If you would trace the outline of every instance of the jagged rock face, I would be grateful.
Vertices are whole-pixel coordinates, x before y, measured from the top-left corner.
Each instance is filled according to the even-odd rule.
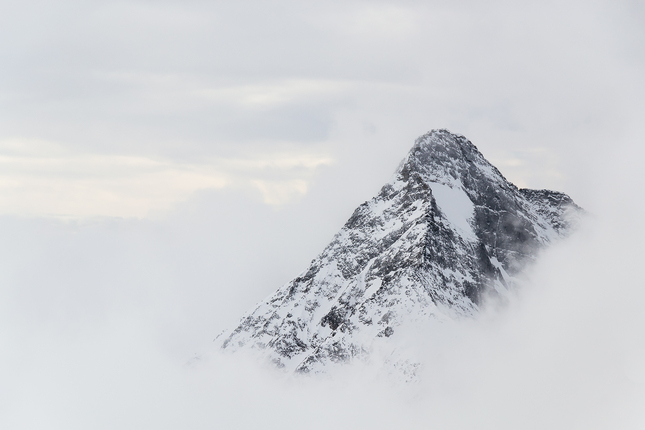
[[[465,137],[442,130],[434,130],[419,138],[398,169],[392,181],[384,186],[376,197],[360,205],[333,240],[302,274],[279,289],[241,321],[240,325],[225,338],[222,347],[226,349],[252,348],[264,351],[278,366],[302,372],[323,371],[326,366],[367,355],[375,339],[396,336],[396,328],[404,322],[471,316],[477,312],[484,294],[506,294],[512,286],[514,278],[542,247],[570,230],[569,213],[581,211],[566,194],[544,190],[519,189],[504,178]]]

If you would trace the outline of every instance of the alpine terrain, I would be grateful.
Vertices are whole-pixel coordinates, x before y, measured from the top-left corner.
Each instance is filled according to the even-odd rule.
[[[258,349],[278,366],[299,372],[324,372],[329,366],[367,357],[376,343],[393,342],[397,335],[397,329],[407,322],[451,319],[475,315],[487,296],[503,297],[513,288],[514,280],[526,264],[534,259],[540,249],[569,232],[575,215],[582,211],[566,194],[545,190],[518,189],[487,161],[468,139],[445,130],[434,130],[418,138],[392,178],[373,199],[360,205],[330,243],[300,275],[279,289],[244,317],[237,328],[219,337],[225,350]],[[405,372],[413,372],[417,364],[407,362]]]

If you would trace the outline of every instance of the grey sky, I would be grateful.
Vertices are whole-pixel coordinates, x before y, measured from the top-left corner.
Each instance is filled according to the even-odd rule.
[[[3,1],[0,12],[0,284],[0,425],[4,428],[211,428],[222,422],[254,428],[269,422],[296,429],[300,421],[335,407],[348,422],[360,424],[367,414],[375,427],[405,422],[412,429],[434,420],[445,428],[474,428],[473,423],[487,423],[496,428],[558,428],[557,418],[569,428],[642,428],[643,417],[629,408],[644,397],[642,329],[640,279],[643,207],[639,199],[645,180],[641,171],[645,84],[645,5],[639,1],[435,1],[359,2],[251,1],[61,2]],[[455,337],[430,332],[444,353],[426,352],[443,376],[400,401],[383,386],[366,388],[360,376],[348,385],[292,386],[245,365],[217,361],[191,374],[182,365],[196,352],[209,351],[212,338],[260,300],[302,270],[340,228],[356,206],[377,192],[419,135],[440,126],[465,135],[516,185],[565,191],[593,214],[594,224],[573,241],[545,257],[531,279],[533,295],[520,302],[518,310],[476,328],[455,329]],[[297,404],[298,413],[285,422],[280,414]],[[249,403],[265,415],[247,414]],[[328,417],[315,422],[322,427],[334,421]],[[498,403],[513,405],[512,414]]]
[[[431,128],[444,127],[466,135],[513,180],[524,186],[561,188],[586,198],[577,183],[578,170],[571,169],[583,148],[599,149],[604,141],[629,127],[640,118],[644,43],[643,8],[639,2],[406,2],[5,2],[1,19],[0,56],[4,65],[0,74],[0,145],[3,155],[2,213],[83,217],[95,215],[147,216],[150,210],[168,209],[200,188],[249,187],[262,191],[265,201],[278,206],[306,194],[320,166],[368,157],[364,172],[379,184],[416,137]],[[265,168],[247,167],[258,162]]]

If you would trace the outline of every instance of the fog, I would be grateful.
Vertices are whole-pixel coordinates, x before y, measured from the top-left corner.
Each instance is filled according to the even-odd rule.
[[[334,2],[317,5],[301,2],[8,2],[0,20],[0,53],[4,63],[0,84],[0,427],[5,429],[350,428],[641,429],[645,423],[645,322],[641,267],[644,258],[643,143],[644,6],[639,2],[422,2]],[[588,211],[576,233],[545,251],[528,271],[519,291],[506,306],[486,309],[475,319],[398,331],[395,341],[424,363],[417,383],[402,383],[382,372],[378,353],[367,363],[355,363],[328,377],[297,377],[280,373],[244,355],[221,355],[213,339],[266,296],[304,269],[363,200],[370,199],[390,177],[416,136],[439,126],[467,136],[508,179],[520,186],[563,190]]]

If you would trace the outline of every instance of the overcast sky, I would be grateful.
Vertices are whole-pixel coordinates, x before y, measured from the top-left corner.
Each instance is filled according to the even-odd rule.
[[[598,152],[611,140],[620,140],[642,116],[645,15],[642,2],[598,1],[533,2],[501,1],[298,2],[293,1],[65,2],[4,1],[0,18],[0,89],[1,213],[19,215],[146,217],[155,211],[169,209],[201,189],[250,189],[267,204],[278,205],[298,201],[329,170],[343,182],[358,180],[352,199],[365,198],[385,180],[419,134],[440,126],[468,136],[510,179],[522,186],[564,189],[580,199],[588,198],[580,179],[588,173],[579,162],[585,151]]]
[[[212,338],[264,297],[305,268],[360,203],[372,197],[390,177],[416,137],[434,128],[446,128],[467,137],[517,186],[565,191],[592,214],[598,225],[543,264],[544,273],[535,280],[547,293],[529,306],[529,317],[509,322],[527,330],[488,339],[511,357],[530,358],[536,346],[515,341],[539,334],[548,359],[594,355],[606,371],[594,387],[570,388],[589,375],[569,371],[573,360],[550,375],[550,386],[527,379],[520,390],[531,399],[530,383],[539,383],[536,396],[547,402],[548,428],[557,428],[550,419],[558,416],[575,428],[577,413],[600,403],[610,409],[602,419],[615,419],[626,403],[607,405],[599,393],[636,401],[626,393],[643,392],[645,345],[627,353],[629,340],[617,341],[616,355],[606,356],[586,344],[570,351],[563,336],[555,346],[543,340],[571,322],[591,339],[601,298],[611,286],[632,305],[642,299],[634,283],[638,273],[614,266],[642,257],[642,165],[645,109],[645,4],[641,1],[291,1],[0,1],[0,13],[0,340],[6,353],[0,360],[0,415],[6,414],[5,428],[187,428],[180,418],[191,413],[193,428],[211,428],[221,419],[235,422],[253,385],[248,368],[227,374],[201,373],[186,383],[181,369],[189,358],[208,349]],[[506,373],[500,357],[469,341],[480,333],[448,348],[448,359],[479,352],[488,358],[459,364],[485,373],[484,362],[502,385],[486,380],[451,388],[448,376],[438,385],[451,392],[445,411],[458,411],[459,399],[472,392],[473,406],[491,390],[510,390],[522,368]],[[282,386],[283,403],[262,404],[279,382],[263,379],[254,401],[267,415],[301,400],[298,394]],[[499,428],[530,428],[522,418],[540,416],[539,410],[520,404],[528,413],[505,422],[502,414],[480,415]],[[330,406],[327,387],[308,392],[318,403],[299,403],[303,420]],[[407,411],[408,405],[373,419],[374,426],[410,417],[409,428],[430,418]],[[543,303],[552,300],[580,308],[569,288],[594,298],[573,317]],[[584,397],[568,413],[549,403],[551,389]],[[644,321],[619,318],[622,307],[616,303],[603,310],[617,332]],[[366,402],[343,414],[352,422],[368,413]],[[630,377],[638,385],[615,385],[614,368]],[[447,412],[435,416],[449,428],[462,426]],[[161,408],[179,422],[164,418],[148,421]],[[553,312],[553,323],[545,329],[539,316]],[[207,407],[227,398],[226,408],[213,412]],[[578,278],[590,260],[597,271]],[[457,367],[445,364],[445,375],[455,375]],[[235,388],[233,397],[212,388]],[[247,375],[244,386],[233,375]]]

